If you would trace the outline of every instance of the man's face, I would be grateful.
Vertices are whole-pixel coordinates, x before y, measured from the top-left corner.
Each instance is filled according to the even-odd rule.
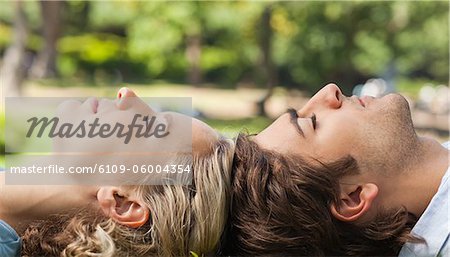
[[[265,149],[273,150],[283,154],[290,154],[317,159],[326,163],[350,155],[356,159],[361,169],[389,169],[410,151],[410,144],[414,143],[416,138],[407,101],[401,95],[391,94],[381,98],[363,97],[359,99],[355,96],[349,97],[344,96],[339,88],[334,84],[328,84],[313,96],[305,106],[299,110],[293,110],[281,116],[273,123],[254,138],[255,142]]]

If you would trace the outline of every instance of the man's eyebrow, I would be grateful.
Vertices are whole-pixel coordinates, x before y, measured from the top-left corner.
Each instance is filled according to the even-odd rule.
[[[303,137],[305,137],[303,132],[301,128],[298,123],[297,119],[299,118],[298,114],[296,110],[292,108],[288,108],[286,112],[287,113],[289,114],[290,118],[290,123],[293,124],[298,133]]]

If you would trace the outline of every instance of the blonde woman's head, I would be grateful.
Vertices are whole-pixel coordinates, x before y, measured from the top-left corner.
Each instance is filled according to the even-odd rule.
[[[214,143],[204,147],[202,151],[195,153],[192,162],[192,182],[187,185],[147,185],[120,187],[120,194],[115,195],[115,201],[120,201],[127,197],[132,197],[133,202],[139,204],[144,213],[140,217],[146,218],[139,222],[129,223],[114,216],[102,215],[98,212],[87,208],[70,215],[57,215],[41,221],[37,221],[28,226],[22,236],[23,242],[22,256],[169,256],[187,256],[192,251],[198,254],[214,254],[218,247],[226,225],[230,195],[230,172],[234,151],[234,144],[232,140],[221,138],[217,138]],[[178,154],[178,162],[189,161],[183,154]],[[115,210],[119,216],[121,210]]]

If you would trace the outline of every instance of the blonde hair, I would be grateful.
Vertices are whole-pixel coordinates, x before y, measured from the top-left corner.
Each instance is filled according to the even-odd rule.
[[[148,223],[139,229],[130,228],[119,224],[108,218],[81,212],[73,217],[61,216],[31,225],[22,236],[23,242],[22,252],[24,256],[47,255],[58,256],[188,256],[191,250],[200,255],[214,254],[217,250],[227,222],[230,194],[230,176],[234,150],[233,140],[221,138],[207,155],[199,156],[194,156],[192,165],[193,171],[192,185],[174,185],[136,186],[136,190],[149,209],[151,214]]]

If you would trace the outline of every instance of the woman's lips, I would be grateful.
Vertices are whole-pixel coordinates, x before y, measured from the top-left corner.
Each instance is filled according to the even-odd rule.
[[[91,109],[94,112],[92,113],[97,113],[97,111],[99,103],[98,99],[96,97],[92,97],[88,99],[87,100],[88,104],[90,105]]]

